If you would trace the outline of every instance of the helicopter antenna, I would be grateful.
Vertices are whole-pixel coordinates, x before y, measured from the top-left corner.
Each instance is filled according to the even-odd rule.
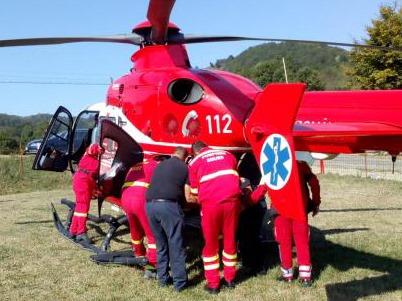
[[[288,80],[287,71],[286,66],[285,59],[286,58],[282,57],[283,66],[284,70],[285,78],[287,84],[289,83]]]

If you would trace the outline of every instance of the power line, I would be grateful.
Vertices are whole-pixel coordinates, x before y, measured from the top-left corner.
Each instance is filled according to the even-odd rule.
[[[110,84],[104,83],[100,83],[80,82],[57,82],[37,81],[7,81],[0,80],[0,84],[23,84],[42,85],[68,85],[87,86],[107,86]]]

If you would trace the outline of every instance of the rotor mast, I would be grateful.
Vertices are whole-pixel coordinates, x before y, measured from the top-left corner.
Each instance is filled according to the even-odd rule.
[[[147,17],[152,26],[151,41],[155,44],[163,44],[166,42],[166,38],[167,34],[170,15],[175,2],[175,0],[150,0],[149,6],[148,8]]]

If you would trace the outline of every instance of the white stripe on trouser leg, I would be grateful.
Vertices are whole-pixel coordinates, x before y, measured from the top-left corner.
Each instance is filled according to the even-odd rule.
[[[288,269],[285,269],[281,267],[282,275],[285,278],[289,278],[293,277],[293,270],[292,268]]]
[[[311,278],[311,270],[312,270],[311,266],[308,266],[302,265],[300,266],[299,267],[299,277],[302,278]]]
[[[204,264],[204,270],[215,270],[219,269],[219,264],[217,263],[215,264]]]
[[[235,259],[237,259],[237,253],[231,254],[227,253],[224,251],[223,250],[222,254],[224,257],[230,260]]]
[[[148,249],[156,249],[156,244],[148,244],[147,247],[148,245]]]
[[[219,260],[219,256],[218,254],[213,256],[207,257],[202,257],[202,258],[204,262],[205,263],[209,263]]]
[[[74,214],[73,215],[77,217],[87,217],[87,213],[74,212]]]
[[[230,267],[235,267],[237,263],[236,261],[226,261],[224,260],[222,261],[225,266]]]

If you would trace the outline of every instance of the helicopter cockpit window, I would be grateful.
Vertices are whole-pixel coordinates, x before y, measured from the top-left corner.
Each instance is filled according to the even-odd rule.
[[[178,103],[187,105],[196,103],[202,99],[204,91],[201,85],[190,79],[180,78],[182,79],[177,79],[170,83],[168,87],[168,94],[170,98],[174,101]]]

